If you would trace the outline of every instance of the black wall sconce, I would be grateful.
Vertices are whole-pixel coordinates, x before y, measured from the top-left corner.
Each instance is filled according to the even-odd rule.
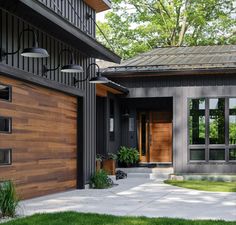
[[[16,51],[12,52],[7,52],[0,48],[0,61],[4,61],[2,60],[8,55],[12,55],[16,54],[20,51],[21,45],[21,38],[23,33],[26,32],[31,32],[33,35],[33,47],[29,48],[25,48],[22,52],[21,54],[23,57],[38,58],[44,58],[49,57],[49,55],[46,49],[40,48],[38,44],[38,38],[34,30],[30,29],[25,29],[19,34],[18,39],[18,48]]]
[[[95,84],[101,84],[108,83],[109,81],[106,77],[102,76],[102,74],[100,70],[100,67],[95,63],[91,63],[86,69],[86,77],[83,79],[79,80],[74,77],[74,85],[75,85],[80,82],[84,82],[84,81],[88,80],[89,76],[90,75],[88,70],[89,70],[91,66],[93,66],[97,67],[98,71],[97,69],[96,76],[90,79],[89,82]]]
[[[47,76],[47,74],[46,73],[50,71],[55,71],[59,69],[61,67],[61,72],[66,73],[81,73],[83,72],[83,68],[80,65],[76,64],[75,63],[74,54],[71,50],[67,49],[62,49],[59,54],[59,65],[56,67],[52,69],[47,68],[47,66],[43,65],[43,69],[42,70],[43,76]],[[61,57],[60,57],[63,52],[68,52],[70,55],[69,63],[66,65],[61,66],[60,61],[61,59]]]

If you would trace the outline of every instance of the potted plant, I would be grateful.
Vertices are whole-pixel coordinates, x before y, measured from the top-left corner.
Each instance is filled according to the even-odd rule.
[[[139,160],[139,154],[138,150],[134,148],[130,148],[123,146],[121,146],[119,151],[118,154],[118,161],[121,166],[125,167],[129,167],[133,166],[137,164]]]
[[[106,159],[104,159],[102,164],[103,166],[102,165],[103,170],[104,170],[110,175],[115,175],[116,163],[117,155],[112,153],[108,153],[108,155]]]
[[[98,154],[96,156],[96,170],[97,172],[101,170],[102,166],[102,162],[103,158],[102,155]]]

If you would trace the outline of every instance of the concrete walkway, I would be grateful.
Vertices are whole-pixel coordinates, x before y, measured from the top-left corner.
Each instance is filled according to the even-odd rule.
[[[110,189],[102,190],[96,190],[92,189],[88,190],[76,190],[47,196],[21,202],[21,208],[20,213],[26,215],[30,215],[35,213],[48,212],[71,211],[88,212],[106,214],[136,216],[159,217],[173,217],[191,219],[213,219],[236,220],[236,193],[218,193],[190,190],[167,185],[160,181],[153,181],[146,178],[128,178],[128,179],[117,181],[119,185]]]

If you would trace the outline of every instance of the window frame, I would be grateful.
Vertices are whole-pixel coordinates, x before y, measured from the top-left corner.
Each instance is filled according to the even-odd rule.
[[[12,102],[12,86],[7,84],[1,83],[0,81],[0,85],[1,85],[5,86],[9,88],[9,98],[7,99],[2,99],[0,96],[0,101],[7,102]]]
[[[213,163],[211,164],[222,163],[236,163],[236,160],[229,160],[229,153],[230,149],[235,148],[236,150],[236,144],[234,145],[230,145],[229,140],[229,118],[230,114],[229,101],[230,98],[236,98],[235,96],[220,96],[214,97],[216,96],[206,97],[199,96],[197,97],[188,97],[187,100],[187,153],[187,159],[188,163],[201,163],[208,164]],[[215,98],[224,98],[225,102],[225,134],[225,143],[223,144],[210,144],[209,133],[210,135],[210,123],[209,121],[210,117],[210,113],[209,100]],[[190,144],[190,123],[189,119],[190,115],[190,101],[194,99],[205,99],[205,144]],[[221,148],[225,149],[225,160],[210,160],[210,149],[223,149]],[[190,157],[191,152],[190,154],[191,149],[205,149],[205,160],[191,160]]]
[[[1,116],[0,114],[0,118],[8,119],[9,121],[9,131],[1,131],[0,129],[0,134],[12,134],[12,118],[11,117]]]
[[[2,167],[11,166],[12,164],[12,149],[8,148],[0,148],[0,151],[9,151],[9,162],[7,163],[2,163],[4,164],[0,163],[0,167]]]

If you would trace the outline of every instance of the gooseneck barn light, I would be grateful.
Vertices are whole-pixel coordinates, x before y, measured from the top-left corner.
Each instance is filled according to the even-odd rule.
[[[80,82],[83,82],[89,79],[89,75],[90,75],[89,71],[90,67],[94,66],[98,69],[96,73],[96,76],[90,79],[89,82],[95,84],[102,84],[107,83],[110,81],[105,77],[103,77],[99,67],[98,64],[94,63],[91,63],[86,69],[86,77],[83,79],[79,80],[74,77],[74,85],[75,85]]]
[[[59,65],[55,68],[51,69],[47,68],[48,67],[44,65],[43,68],[42,73],[43,71],[43,76],[46,76],[46,73],[50,71],[55,71],[59,69],[61,67],[61,72],[66,73],[81,73],[83,72],[83,68],[80,65],[76,64],[75,65],[74,53],[69,49],[62,49],[59,54]],[[61,54],[65,52],[68,52],[70,55],[69,63],[66,65],[61,66],[60,61],[61,61]]]
[[[0,61],[1,61],[8,55],[12,55],[16,54],[20,51],[21,47],[21,38],[24,32],[31,32],[33,35],[33,46],[30,48],[26,48],[22,51],[21,55],[24,57],[37,58],[42,58],[49,57],[49,55],[46,49],[42,48],[39,47],[38,42],[38,38],[35,31],[31,29],[26,29],[22,30],[18,37],[18,49],[15,51],[11,52],[7,52],[0,48]]]

